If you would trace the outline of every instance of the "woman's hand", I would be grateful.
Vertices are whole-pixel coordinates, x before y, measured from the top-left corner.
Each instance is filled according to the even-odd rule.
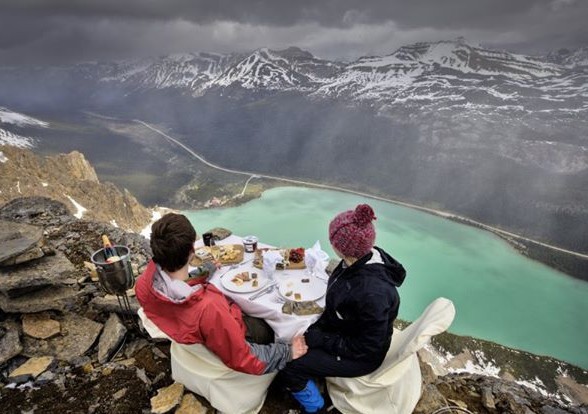
[[[291,345],[292,357],[293,360],[299,358],[305,354],[308,350],[304,336],[300,335],[301,336],[297,336],[293,337]]]

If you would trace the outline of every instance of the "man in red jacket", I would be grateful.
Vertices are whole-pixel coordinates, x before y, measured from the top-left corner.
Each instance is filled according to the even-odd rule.
[[[247,329],[241,310],[236,304],[226,297],[213,285],[204,280],[189,280],[188,265],[193,254],[196,232],[187,218],[181,214],[168,213],[153,224],[150,242],[153,256],[146,269],[137,281],[136,295],[147,317],[175,342],[186,344],[201,343],[214,353],[230,368],[245,373],[259,375],[282,369],[286,363],[303,355],[307,349],[303,336],[293,338],[292,344],[276,343],[260,344],[246,339]]]

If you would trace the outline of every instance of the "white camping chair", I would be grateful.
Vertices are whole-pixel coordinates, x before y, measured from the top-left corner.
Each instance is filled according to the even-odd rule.
[[[418,358],[416,352],[429,342],[431,337],[448,329],[455,316],[455,309],[453,304],[450,300],[443,298],[438,298],[429,305],[420,317],[404,330],[395,329],[392,338],[392,342],[385,359],[381,366],[375,371],[365,376],[354,378],[347,378],[331,377],[327,378],[327,388],[334,405],[341,412],[347,414],[355,413],[366,414],[410,414],[414,409],[421,395],[421,373]]]
[[[228,367],[213,353],[201,344],[185,345],[171,341],[171,362],[172,378],[176,381],[183,384],[189,390],[207,399],[214,408],[222,413],[233,414],[252,414],[260,411],[264,403],[269,386],[276,374],[274,373],[259,376],[242,373]],[[151,320],[147,318],[141,307],[138,313],[145,329],[152,338],[162,338],[171,339],[154,324]]]

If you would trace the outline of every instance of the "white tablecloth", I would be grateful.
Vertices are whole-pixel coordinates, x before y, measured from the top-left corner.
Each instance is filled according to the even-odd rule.
[[[276,335],[276,339],[289,341],[293,336],[303,333],[312,323],[318,319],[319,315],[310,315],[306,316],[290,315],[282,313],[283,303],[278,301],[278,294],[277,289],[252,301],[248,298],[255,292],[245,293],[235,293],[224,288],[221,282],[221,277],[231,266],[222,266],[209,281],[217,287],[228,297],[235,301],[245,313],[251,316],[262,318],[271,326]],[[309,277],[304,270],[275,270],[274,279],[278,282],[289,277]],[[251,259],[255,257],[253,253],[245,253],[243,264],[238,267],[239,271],[246,271],[262,273],[262,270],[253,267]],[[242,237],[232,235],[227,238],[218,242],[217,245],[234,244],[242,244]],[[316,283],[317,288],[326,290],[326,283]],[[318,277],[325,280],[329,277],[323,270]],[[316,302],[324,308],[324,295]],[[259,242],[258,248],[273,247]],[[202,239],[196,242],[195,247],[202,247]],[[324,270],[327,263],[319,267]]]

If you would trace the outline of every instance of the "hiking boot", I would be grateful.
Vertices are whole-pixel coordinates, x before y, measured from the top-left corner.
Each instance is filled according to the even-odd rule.
[[[292,393],[293,397],[301,404],[305,411],[305,413],[318,413],[320,409],[324,407],[324,401],[314,381],[310,380],[306,384],[305,388],[300,391]]]

